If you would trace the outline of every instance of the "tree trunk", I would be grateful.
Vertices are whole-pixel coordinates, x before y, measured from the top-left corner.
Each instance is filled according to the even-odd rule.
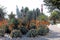
[[[53,23],[56,24],[56,19],[53,19]]]

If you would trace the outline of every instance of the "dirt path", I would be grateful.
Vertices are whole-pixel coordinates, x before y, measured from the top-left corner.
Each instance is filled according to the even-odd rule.
[[[56,26],[58,25],[50,25],[49,27],[50,31],[48,35],[45,37],[48,38],[50,40],[60,40],[60,28],[58,27]]]

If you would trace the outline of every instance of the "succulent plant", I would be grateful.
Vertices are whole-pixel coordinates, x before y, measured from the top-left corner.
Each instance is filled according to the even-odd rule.
[[[45,26],[42,26],[38,28],[38,35],[45,35],[49,32],[49,28]]]
[[[36,37],[38,33],[36,29],[31,29],[31,31],[30,29],[26,35],[28,37]]]
[[[2,36],[3,37],[5,33],[6,32],[2,29],[0,29],[0,36]]]
[[[20,32],[21,30],[22,34],[26,34],[28,31],[28,30],[25,26],[21,26],[23,27],[20,27]]]
[[[4,30],[5,28],[5,33],[10,33],[12,31],[9,30],[9,26],[5,26]]]
[[[36,27],[37,26],[34,25],[30,26],[30,29],[36,29]]]
[[[13,30],[11,33],[11,37],[15,38],[20,37],[22,36],[22,32],[21,34],[20,30]]]

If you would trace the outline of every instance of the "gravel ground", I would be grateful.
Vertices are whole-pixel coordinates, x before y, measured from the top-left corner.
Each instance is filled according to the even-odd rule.
[[[51,25],[49,26],[50,32],[49,31],[48,35],[44,36],[38,36],[34,38],[31,38],[23,36],[22,38],[15,38],[11,39],[6,37],[0,37],[0,40],[60,40],[60,28],[57,27],[57,25]]]

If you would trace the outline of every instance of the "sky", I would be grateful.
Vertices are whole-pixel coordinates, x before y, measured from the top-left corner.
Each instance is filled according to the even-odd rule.
[[[7,14],[10,14],[12,10],[15,15],[16,13],[16,4],[20,10],[21,9],[23,5],[23,7],[28,7],[30,10],[38,8],[41,9],[41,4],[44,4],[43,0],[0,0],[0,5],[4,6],[5,7],[6,7]],[[49,17],[50,13],[49,15],[47,7],[43,5],[43,10],[44,14],[48,15]]]

